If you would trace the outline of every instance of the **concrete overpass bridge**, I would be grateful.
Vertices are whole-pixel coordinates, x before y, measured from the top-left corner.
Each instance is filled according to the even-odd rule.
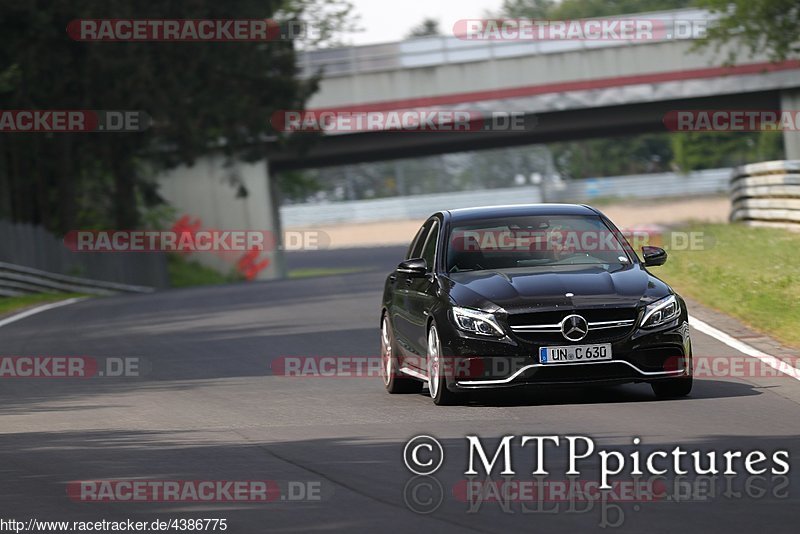
[[[535,117],[523,131],[486,131],[466,135],[462,132],[393,132],[373,131],[323,136],[304,152],[273,148],[269,153],[270,167],[275,171],[435,154],[439,153],[606,136],[665,131],[663,116],[671,110],[700,109],[800,109],[800,60],[771,64],[765,56],[750,57],[731,48],[692,50],[695,43],[692,39],[669,39],[663,36],[648,40],[566,41],[512,41],[464,40],[452,35],[415,39],[394,43],[315,51],[301,55],[299,64],[305,76],[322,72],[320,89],[306,106],[312,111],[379,112],[435,109],[518,112]],[[664,21],[669,24],[708,20],[704,10],[688,9],[621,17]],[[786,134],[787,157],[800,158],[799,134]],[[725,63],[731,50],[737,60],[731,65]]]
[[[520,112],[533,127],[510,131],[434,132],[371,131],[321,136],[303,150],[268,143],[264,161],[227,166],[222,157],[203,158],[192,167],[177,168],[161,178],[160,194],[183,214],[209,228],[276,230],[280,225],[275,202],[274,173],[287,170],[594,137],[664,131],[663,118],[668,111],[686,109],[775,109],[800,110],[800,60],[771,64],[766,57],[739,55],[733,65],[725,65],[730,49],[692,51],[692,40],[586,41],[467,41],[451,36],[412,39],[396,43],[315,51],[299,56],[299,66],[306,77],[322,70],[320,89],[308,104],[308,109],[336,111],[468,110]],[[681,10],[624,17],[673,21],[704,21],[706,13],[699,10]],[[258,278],[274,278],[281,273],[281,254],[266,253],[270,264]],[[784,133],[788,158],[800,159],[799,133]],[[232,266],[216,257],[196,258],[225,272]],[[247,195],[237,194],[230,178],[243,185]]]

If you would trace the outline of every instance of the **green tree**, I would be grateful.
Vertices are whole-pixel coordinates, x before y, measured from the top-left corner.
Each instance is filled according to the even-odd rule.
[[[749,51],[751,55],[765,53],[774,61],[781,61],[800,53],[800,35],[797,30],[800,25],[800,3],[796,0],[698,0],[698,5],[709,9],[717,19],[709,29],[706,39],[700,42],[698,46],[714,46],[718,52],[725,44],[733,41],[743,44]],[[736,50],[729,52],[728,61],[734,61]]]
[[[309,45],[325,45],[339,19],[330,12],[346,17],[350,4],[335,0],[194,0],[189,13],[182,4],[170,2],[143,4],[134,0],[81,0],[70,3],[5,2],[0,9],[0,28],[5,38],[0,54],[0,94],[4,109],[62,109],[141,110],[152,116],[152,127],[142,133],[119,133],[1,134],[0,139],[0,217],[41,224],[62,233],[79,226],[137,227],[142,207],[160,202],[152,178],[153,171],[191,162],[215,149],[232,159],[255,159],[263,157],[262,139],[275,134],[268,119],[275,110],[302,108],[317,86],[317,81],[298,78],[295,65],[295,43],[290,41],[178,43],[162,42],[73,42],[65,31],[70,20],[89,18],[201,18],[220,19],[267,18],[279,15],[286,20],[312,20],[318,30]]]
[[[730,167],[761,161],[779,159],[783,157],[783,152],[781,132],[677,132],[669,135],[674,156],[673,161],[675,169],[684,172],[700,169]]]
[[[669,134],[664,133],[633,136],[595,139],[562,143],[556,143],[551,146],[557,170],[560,174],[576,179],[604,176],[611,176],[670,171],[669,164],[673,155],[670,145]]]
[[[544,19],[549,17],[556,4],[555,0],[504,0],[501,9],[502,16],[510,18],[529,18]]]
[[[426,18],[407,33],[407,37],[420,37],[441,35],[439,23],[436,19],[430,18]]]

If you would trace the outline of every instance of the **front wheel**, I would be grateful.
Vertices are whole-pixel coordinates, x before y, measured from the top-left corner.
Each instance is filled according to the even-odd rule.
[[[427,364],[427,370],[430,395],[436,405],[449,405],[460,404],[464,397],[447,389],[446,377],[443,368],[448,368],[444,364],[440,340],[436,326],[432,325],[429,330],[428,337]]]

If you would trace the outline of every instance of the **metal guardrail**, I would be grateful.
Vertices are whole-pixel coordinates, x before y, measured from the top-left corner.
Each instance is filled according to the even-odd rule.
[[[541,188],[534,186],[487,190],[415,195],[389,198],[347,201],[339,202],[289,205],[281,208],[281,217],[285,228],[293,228],[342,223],[355,223],[398,220],[425,219],[432,213],[439,210],[463,208],[481,205],[494,205],[536,203],[542,201]]]
[[[95,280],[127,286],[138,286],[160,288],[166,288],[170,286],[166,254],[159,252],[137,254],[97,252],[86,252],[76,253],[66,247],[62,239],[52,234],[43,227],[24,223],[14,223],[0,219],[0,262],[12,265],[33,269],[46,273],[57,273],[85,280]]]
[[[57,274],[4,262],[0,262],[0,297],[18,296],[24,294],[49,292],[60,293],[80,293],[98,295],[109,295],[122,292],[127,293],[151,293],[155,288],[99,281]]]
[[[566,182],[561,190],[549,188],[546,197],[549,202],[582,202],[591,203],[594,199],[661,198],[703,195],[723,194],[727,193],[731,170],[728,168],[694,171],[684,174],[672,172],[584,179]]]
[[[800,230],[800,160],[784,160],[759,163],[743,166],[734,170],[731,185],[732,210],[730,216],[731,221],[742,221],[755,226],[774,226]]]
[[[543,202],[572,202],[591,203],[596,199],[655,198],[722,194],[727,194],[731,172],[729,168],[692,171],[687,174],[661,173],[614,177],[596,178],[549,183],[545,187],[535,186],[525,186],[485,190],[416,195],[399,197],[338,202],[288,205],[281,208],[282,224],[288,228],[298,228],[340,223],[353,223],[413,219],[423,219],[435,211],[485,205],[523,204]]]

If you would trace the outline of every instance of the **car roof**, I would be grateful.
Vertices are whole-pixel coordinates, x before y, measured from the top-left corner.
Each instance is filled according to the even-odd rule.
[[[539,204],[505,205],[499,206],[489,206],[447,210],[452,222],[497,218],[511,216],[563,215],[582,216],[596,216],[600,213],[588,206],[575,204],[543,203]]]

